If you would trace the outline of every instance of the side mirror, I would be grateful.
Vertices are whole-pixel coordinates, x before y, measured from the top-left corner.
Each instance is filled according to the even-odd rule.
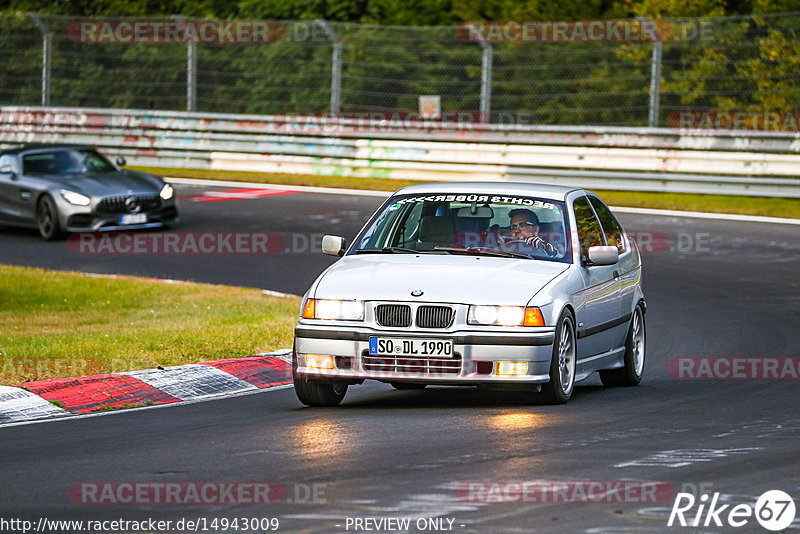
[[[332,255],[340,257],[343,256],[346,249],[346,239],[340,236],[324,235],[322,239],[322,252],[325,254]]]
[[[16,180],[17,176],[12,170],[10,166],[6,165],[2,167],[0,167],[0,175],[10,175],[11,180]]]
[[[117,156],[115,161],[116,161],[117,166],[121,168],[125,166],[126,165],[126,161],[124,157],[120,156]]]
[[[619,252],[616,246],[593,246],[588,249],[588,266],[599,266],[612,265],[617,263],[619,259]]]

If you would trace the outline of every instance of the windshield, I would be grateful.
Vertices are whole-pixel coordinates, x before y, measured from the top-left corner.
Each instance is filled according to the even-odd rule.
[[[534,197],[498,195],[460,194],[435,194],[426,196],[406,195],[393,197],[374,218],[357,239],[352,254],[420,252],[429,253],[482,255],[543,259],[548,261],[571,262],[566,245],[567,227],[563,203]]]
[[[53,151],[29,154],[23,155],[23,174],[75,174],[91,172],[113,172],[117,169],[102,155],[91,149],[61,149]]]

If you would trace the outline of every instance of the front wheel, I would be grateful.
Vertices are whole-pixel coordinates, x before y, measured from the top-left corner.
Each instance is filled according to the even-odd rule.
[[[347,383],[335,382],[309,381],[297,375],[296,371],[297,365],[296,351],[293,355],[293,381],[295,392],[300,402],[308,406],[317,407],[331,407],[339,405],[343,399],[347,391],[348,387]]]
[[[618,387],[636,386],[640,383],[643,375],[645,356],[645,323],[643,310],[641,304],[637,304],[632,317],[625,346],[624,365],[621,369],[603,370],[599,372],[602,383],[607,386]]]
[[[577,353],[574,319],[569,311],[565,310],[559,318],[556,330],[550,369],[550,381],[542,386],[540,393],[533,398],[548,404],[566,404],[571,397],[574,388]]]
[[[63,231],[60,225],[58,211],[54,201],[50,196],[45,195],[38,201],[36,213],[38,230],[43,239],[49,241],[57,239],[63,235]]]
[[[308,406],[317,407],[331,407],[339,405],[343,399],[348,389],[348,385],[341,383],[332,383],[316,381],[308,381],[295,377],[294,382],[294,386],[296,394],[300,402]]]

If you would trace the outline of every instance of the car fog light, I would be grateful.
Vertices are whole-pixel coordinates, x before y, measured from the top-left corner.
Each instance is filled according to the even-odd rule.
[[[310,368],[321,369],[334,369],[334,359],[332,355],[327,355],[307,354],[305,357],[306,362],[306,366]]]
[[[528,362],[497,361],[495,368],[495,374],[503,376],[518,376],[527,374]]]

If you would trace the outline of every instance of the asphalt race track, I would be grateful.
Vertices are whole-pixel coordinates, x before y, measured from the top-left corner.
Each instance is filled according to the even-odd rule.
[[[229,248],[223,248],[221,254],[194,254],[181,242],[178,255],[165,247],[158,248],[156,254],[123,253],[124,247],[110,252],[98,245],[81,247],[78,234],[73,234],[72,240],[50,243],[39,240],[37,231],[0,226],[0,263],[99,273],[125,274],[262,288],[302,295],[319,273],[336,259],[319,253],[321,236],[335,231],[351,239],[385,198],[372,196],[354,198],[349,195],[304,193],[276,195],[235,200],[204,201],[221,197],[203,196],[203,192],[225,192],[226,188],[214,187],[176,186],[181,222],[174,228],[174,232],[213,235],[223,233],[230,236]],[[247,242],[241,249],[235,246],[236,234],[267,232],[278,240],[279,250],[274,252],[268,239],[269,254],[253,254]]]
[[[410,518],[410,532],[512,533],[517,532],[768,532],[751,516],[740,529],[727,525],[728,513],[736,503],[755,507],[756,499],[768,490],[783,490],[800,506],[800,402],[797,374],[778,368],[780,379],[747,378],[766,357],[797,366],[800,342],[800,240],[797,226],[701,220],[692,218],[620,214],[623,225],[649,246],[644,255],[644,288],[648,300],[645,380],[636,388],[608,389],[594,377],[579,384],[567,406],[526,406],[513,394],[450,388],[398,392],[381,383],[352,387],[339,409],[302,408],[290,387],[227,399],[0,428],[0,514],[1,518],[101,520],[203,520],[245,518],[279,518],[279,532],[398,532],[354,519]],[[175,232],[280,232],[285,251],[273,254],[81,254],[70,250],[67,242],[43,243],[33,231],[0,228],[1,263],[182,279],[257,287],[299,294],[331,260],[300,239],[331,232],[352,238],[381,198],[305,193],[213,202],[193,202],[204,188],[181,186],[181,222]],[[92,504],[74,488],[104,487],[114,483],[177,483],[272,483],[277,502],[262,504],[139,503],[110,505]],[[704,502],[701,525],[715,493],[722,523],[690,528],[666,527],[677,492],[696,494],[697,504],[684,514],[691,522]],[[676,372],[687,358],[725,358],[711,376],[696,371]],[[509,482],[548,481],[568,490],[518,492]],[[583,494],[591,483],[598,483],[607,493]],[[662,483],[655,495],[633,490]],[[242,532],[241,527],[207,529],[211,532]],[[788,531],[800,530],[800,515]],[[621,484],[631,492],[615,493]]]

